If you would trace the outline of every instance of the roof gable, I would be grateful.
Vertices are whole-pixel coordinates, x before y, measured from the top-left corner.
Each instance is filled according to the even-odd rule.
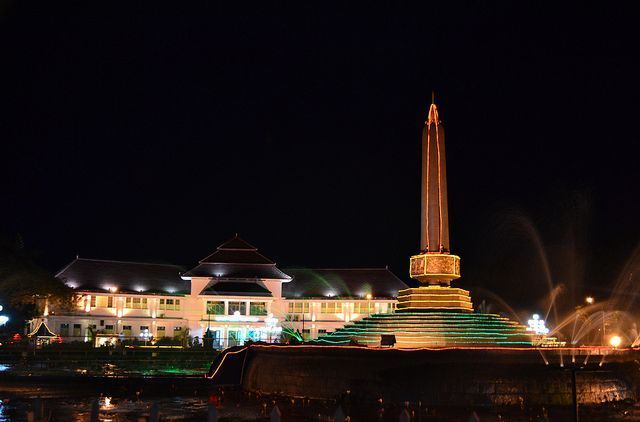
[[[292,278],[284,273],[276,267],[275,263],[258,252],[257,248],[242,239],[236,234],[235,236],[221,245],[211,254],[199,261],[199,265],[193,268],[184,274],[184,277],[213,277],[231,279],[272,279],[284,281],[288,281]]]
[[[250,296],[260,296],[271,297],[272,295],[270,291],[260,284],[253,282],[233,282],[221,281],[209,284],[200,294],[203,295]]]

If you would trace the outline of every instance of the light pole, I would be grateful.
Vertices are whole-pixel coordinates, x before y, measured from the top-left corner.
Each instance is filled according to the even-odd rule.
[[[145,347],[147,345],[147,341],[151,338],[151,334],[150,334],[148,329],[145,329],[144,331],[140,333],[140,337],[143,338]]]

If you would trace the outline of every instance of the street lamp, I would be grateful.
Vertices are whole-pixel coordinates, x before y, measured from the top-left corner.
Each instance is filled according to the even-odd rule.
[[[616,348],[620,346],[622,341],[621,337],[616,335],[615,335],[611,337],[609,343],[613,348]]]
[[[144,339],[144,344],[146,347],[147,343],[147,342],[152,336],[148,329],[144,329],[140,334],[140,337]]]
[[[593,297],[592,296],[588,296],[585,298],[585,302],[590,305],[592,305],[595,301]]]

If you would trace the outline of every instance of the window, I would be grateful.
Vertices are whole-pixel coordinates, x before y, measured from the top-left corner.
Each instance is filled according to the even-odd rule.
[[[67,323],[64,323],[60,324],[60,335],[61,337],[65,337],[69,336],[69,324]]]
[[[159,309],[164,310],[180,310],[180,300],[178,299],[160,299],[159,308]],[[145,309],[146,307],[146,298],[145,300]]]
[[[95,308],[96,307],[96,303],[97,299],[96,296],[91,296],[90,305],[91,308]]]
[[[231,315],[235,314],[235,312],[239,312],[240,315],[246,315],[246,303],[244,302],[229,302],[228,314]]]
[[[310,329],[303,329],[302,332],[303,339],[308,339],[310,336]]]
[[[164,326],[157,326],[157,336],[158,338],[165,337],[166,333],[166,330]]]
[[[125,300],[125,308],[134,309],[147,309],[147,298],[127,297]]]
[[[342,312],[342,303],[328,302],[322,302],[321,305],[321,309],[320,313],[323,314],[333,314],[337,312]]]
[[[363,314],[372,313],[374,308],[374,304],[373,303],[363,302],[356,302],[354,305],[354,312],[359,314]]]
[[[128,325],[124,325],[123,328],[123,334],[126,336],[131,336],[132,332],[132,326]]]
[[[96,307],[100,307],[102,308],[107,307],[108,301],[106,296],[98,296],[96,302]]]
[[[149,331],[149,326],[140,326],[140,332],[142,332]]]
[[[290,313],[309,313],[310,311],[310,306],[309,302],[289,302],[288,307],[289,314]]]
[[[250,305],[250,315],[267,315],[267,311],[266,304],[265,302],[251,302]]]
[[[318,329],[318,334],[321,335],[326,334],[327,332],[327,330],[325,329]]]
[[[111,308],[115,307],[113,305],[113,298],[114,300],[113,296],[108,296],[108,300],[107,307]]]
[[[225,307],[223,301],[207,301],[207,306],[206,313],[209,315],[224,315],[224,311]]]
[[[113,334],[114,330],[114,326],[112,325],[105,325],[105,327],[104,332],[108,334]]]
[[[80,337],[81,335],[81,324],[74,324],[73,327],[73,337]]]

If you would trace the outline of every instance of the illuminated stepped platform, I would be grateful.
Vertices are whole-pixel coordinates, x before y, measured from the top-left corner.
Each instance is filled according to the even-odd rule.
[[[555,339],[532,333],[526,330],[525,326],[496,314],[489,314],[454,311],[431,311],[413,312],[403,311],[390,314],[375,314],[352,323],[318,338],[314,343],[324,345],[346,345],[354,341],[362,345],[376,346],[380,344],[382,335],[395,335],[397,348],[443,347],[474,347],[478,346],[505,347],[517,347],[554,346]]]

